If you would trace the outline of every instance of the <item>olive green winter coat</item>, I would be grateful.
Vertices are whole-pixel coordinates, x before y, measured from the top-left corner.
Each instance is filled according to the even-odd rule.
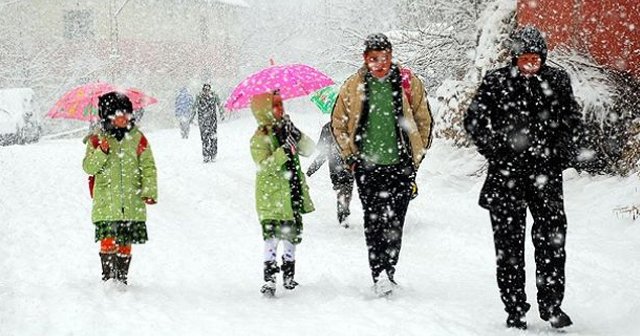
[[[272,105],[272,94],[263,94],[252,99],[251,109],[259,125],[250,142],[251,146],[251,153],[254,161],[257,165],[256,182],[256,208],[260,222],[267,220],[294,221],[290,183],[287,177],[288,172],[285,164],[289,159],[283,148],[279,144],[272,130],[274,119]],[[309,194],[309,189],[302,171],[296,153],[294,157],[296,172],[300,179],[303,199],[301,213],[308,213],[314,211],[314,206]],[[298,155],[309,156],[314,152],[315,143],[307,136],[303,134],[297,145]]]
[[[96,176],[93,195],[92,219],[93,223],[107,221],[127,221],[142,222],[146,221],[146,205],[142,198],[150,198],[157,201],[157,173],[152,151],[149,145],[143,146],[144,150],[138,154],[138,148],[143,134],[134,126],[120,142],[109,133],[97,133],[98,138],[106,138],[109,144],[109,151],[107,155],[98,147],[94,147],[91,141],[87,142],[86,154],[83,163],[83,169],[87,174]]]

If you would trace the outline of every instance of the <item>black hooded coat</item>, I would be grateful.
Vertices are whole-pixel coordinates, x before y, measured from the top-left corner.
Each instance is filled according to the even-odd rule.
[[[489,163],[487,177],[480,194],[479,205],[489,210],[493,232],[496,255],[496,277],[502,300],[509,318],[523,316],[530,308],[525,291],[525,271],[524,242],[526,238],[526,217],[528,208],[534,220],[531,230],[532,240],[535,251],[537,299],[540,316],[546,320],[559,314],[565,291],[565,239],[567,231],[567,221],[564,208],[562,169],[572,166],[578,153],[577,139],[580,134],[581,114],[573,95],[569,77],[565,71],[545,65],[547,51],[546,44],[539,31],[532,27],[525,27],[515,36],[512,53],[513,64],[488,73],[484,78],[465,116],[464,126],[480,153],[486,157]],[[524,76],[517,66],[517,57],[526,53],[535,53],[541,56],[542,64],[538,72],[531,76]]]
[[[480,205],[490,210],[493,202],[502,197],[527,198],[524,194],[518,192],[509,181],[514,179],[541,176],[560,176],[563,169],[570,167],[575,163],[579,150],[577,143],[581,124],[581,113],[573,94],[568,74],[563,70],[546,65],[547,48],[544,39],[537,30],[523,29],[515,39],[512,50],[513,61],[511,65],[489,72],[484,78],[464,118],[464,127],[480,153],[489,161],[488,176],[480,196]],[[521,74],[516,64],[517,57],[525,53],[536,53],[541,56],[542,64],[538,73],[530,77]],[[555,192],[562,192],[561,188]]]

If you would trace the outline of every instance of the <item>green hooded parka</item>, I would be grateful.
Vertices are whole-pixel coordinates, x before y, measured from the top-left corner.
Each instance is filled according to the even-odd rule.
[[[100,132],[96,135],[100,138],[106,138],[109,144],[109,154],[105,154],[99,147],[95,147],[88,140],[83,166],[84,171],[88,174],[95,176],[95,182],[93,196],[92,222],[102,222],[123,221],[146,222],[146,205],[143,198],[150,198],[157,201],[157,172],[152,152],[149,144],[138,156],[138,147],[143,134],[134,126],[120,142],[112,134]]]
[[[283,147],[279,145],[278,141],[271,128],[276,121],[273,115],[272,98],[274,94],[266,93],[252,98],[251,108],[254,116],[258,123],[258,127],[250,142],[252,158],[257,165],[255,196],[256,194],[256,207],[260,223],[266,220],[287,221],[295,221],[294,212],[292,206],[292,199],[290,183],[285,163],[290,160]],[[312,212],[314,207],[309,193],[309,189],[299,163],[298,155],[309,156],[313,153],[315,145],[312,139],[303,134],[297,145],[297,152],[294,156],[295,168],[301,182],[302,196],[302,205],[301,214]]]

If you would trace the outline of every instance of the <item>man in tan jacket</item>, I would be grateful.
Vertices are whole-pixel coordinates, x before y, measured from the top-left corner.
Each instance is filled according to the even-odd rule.
[[[344,161],[354,173],[364,212],[365,237],[369,253],[369,262],[374,284],[374,291],[381,296],[391,293],[395,284],[394,276],[400,250],[405,216],[410,199],[416,172],[431,141],[432,120],[428,102],[422,81],[407,69],[403,69],[392,62],[392,45],[384,34],[371,34],[365,39],[364,66],[348,79],[341,88],[332,115],[332,130]]]

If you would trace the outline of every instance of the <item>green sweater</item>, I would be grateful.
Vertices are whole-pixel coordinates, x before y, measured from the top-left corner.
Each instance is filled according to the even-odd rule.
[[[367,121],[364,127],[363,139],[361,149],[362,154],[366,161],[381,165],[391,165],[399,163],[399,155],[396,128],[396,123],[393,106],[393,101],[392,86],[388,78],[382,81],[374,78],[368,81],[369,93],[369,112]]]

